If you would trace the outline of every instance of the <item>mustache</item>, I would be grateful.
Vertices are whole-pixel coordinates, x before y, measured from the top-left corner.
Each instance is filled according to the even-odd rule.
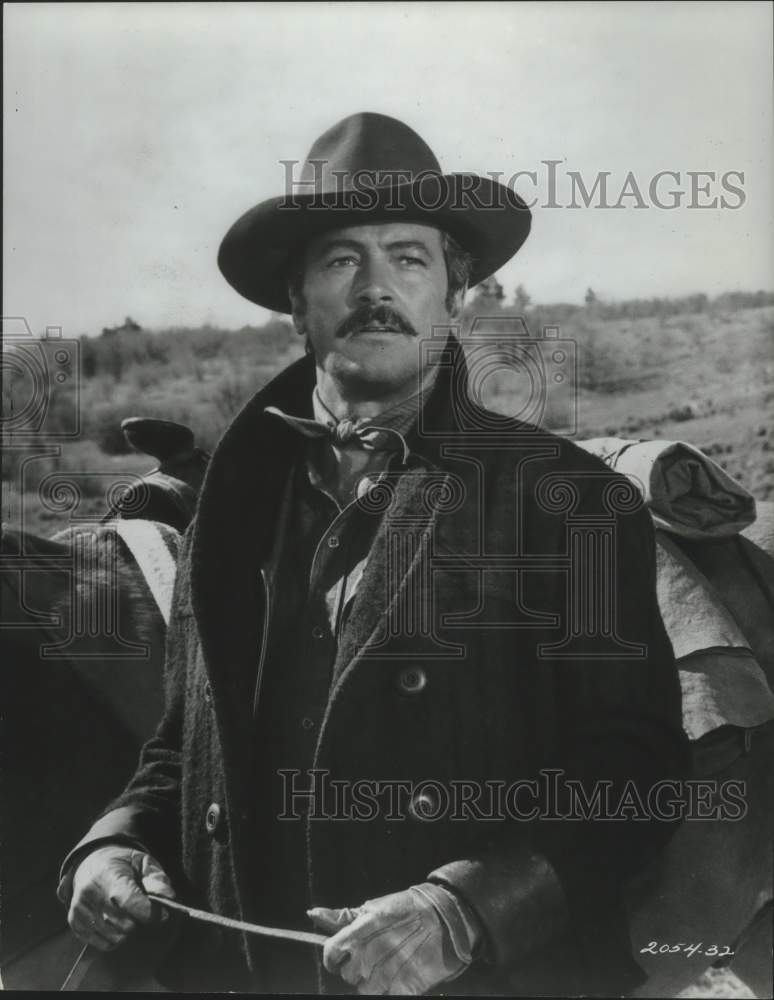
[[[339,326],[336,331],[336,337],[344,337],[368,325],[377,324],[416,337],[418,333],[411,323],[395,310],[383,304],[378,306],[366,305],[360,306],[347,317]]]

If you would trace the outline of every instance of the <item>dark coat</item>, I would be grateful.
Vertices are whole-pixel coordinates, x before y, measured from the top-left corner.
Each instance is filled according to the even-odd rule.
[[[536,776],[541,768],[557,768],[585,782],[607,779],[619,790],[630,780],[643,794],[656,781],[683,776],[687,757],[676,668],[656,603],[653,530],[644,507],[615,501],[632,493],[629,483],[571,443],[510,420],[493,427],[492,416],[452,397],[465,361],[452,340],[447,359],[410,441],[417,466],[397,480],[338,649],[331,692],[317,743],[315,766],[340,779],[512,781]],[[91,831],[88,839],[119,834],[147,845],[172,874],[180,895],[221,913],[255,920],[262,890],[255,874],[261,798],[255,781],[252,707],[265,630],[267,600],[261,573],[275,535],[281,489],[300,440],[263,412],[267,404],[309,416],[314,367],[308,357],[285,371],[246,405],[227,431],[213,456],[180,562],[167,648],[166,711],[129,787]],[[666,822],[486,821],[480,819],[388,820],[383,811],[371,822],[308,821],[308,876],[313,905],[345,906],[424,881],[433,869],[472,904],[487,931],[489,960],[451,985],[465,992],[531,992],[527,960],[558,934],[575,958],[572,986],[595,993],[628,989],[642,979],[630,956],[618,886],[661,847],[672,831]],[[231,934],[177,952],[170,981],[189,989],[261,988],[261,943]],[[592,527],[617,507],[613,545],[606,550],[615,569],[614,600],[606,606],[605,634],[587,634],[581,607],[571,616],[570,577],[602,579],[587,550],[569,564],[574,528]],[[387,560],[395,536],[416,542],[403,551],[400,573]],[[434,629],[422,629],[403,612],[409,605],[428,614]],[[590,615],[607,600],[601,591],[589,598]],[[405,684],[407,668],[421,673],[422,685]],[[518,553],[520,571],[496,561]],[[547,979],[543,990],[562,992],[561,979]]]

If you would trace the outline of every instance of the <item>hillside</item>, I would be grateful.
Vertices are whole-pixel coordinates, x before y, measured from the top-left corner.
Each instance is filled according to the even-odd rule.
[[[620,308],[612,315],[602,305],[539,307],[524,310],[533,339],[546,323],[558,324],[560,338],[577,357],[578,380],[572,393],[548,391],[542,416],[547,426],[561,433],[572,433],[573,413],[578,414],[574,437],[613,436],[686,440],[702,448],[761,500],[774,496],[774,464],[768,418],[774,393],[774,304],[749,306],[697,297],[700,311],[688,312],[659,308],[653,315],[637,315],[637,309]],[[136,415],[159,416],[191,425],[202,448],[211,449],[239,407],[277,372],[303,353],[302,344],[285,318],[275,317],[267,326],[233,331],[206,328],[159,331],[122,330],[80,340],[81,437],[58,445],[59,454],[33,456],[28,449],[6,448],[3,466],[4,492],[3,521],[19,524],[23,513],[26,527],[46,534],[62,524],[63,507],[39,492],[51,472],[74,481],[82,499],[76,516],[94,516],[105,509],[106,490],[122,473],[147,471],[154,461],[129,452],[119,429],[122,418]],[[502,412],[524,415],[526,374],[520,365],[485,380],[480,392],[486,402]],[[480,301],[468,308],[462,336],[470,329],[475,312],[485,313],[494,324],[513,328],[512,309]],[[5,413],[24,396],[25,386],[11,370],[4,388]],[[74,401],[59,392],[46,426],[52,429]]]
[[[561,335],[576,341],[580,376],[577,437],[615,436],[689,441],[714,459],[761,500],[774,496],[774,453],[771,449],[771,413],[774,396],[774,306],[729,311],[720,311],[659,318],[601,320],[584,314],[562,326]]]

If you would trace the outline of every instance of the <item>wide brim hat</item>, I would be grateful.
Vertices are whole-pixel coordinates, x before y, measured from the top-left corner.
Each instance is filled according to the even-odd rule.
[[[219,249],[218,264],[226,280],[245,298],[272,311],[291,313],[287,286],[289,266],[309,239],[334,229],[383,222],[412,222],[428,224],[449,234],[473,259],[469,284],[475,285],[502,267],[519,249],[530,232],[531,216],[528,208],[513,190],[491,178],[469,173],[443,174],[435,154],[418,134],[400,120],[374,113],[361,113],[349,116],[328,130],[314,143],[298,177],[281,196],[265,200],[242,215],[227,232]]]

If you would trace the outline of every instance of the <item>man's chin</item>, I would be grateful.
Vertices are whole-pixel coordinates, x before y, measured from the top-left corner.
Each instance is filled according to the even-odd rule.
[[[418,355],[407,358],[405,352],[393,352],[388,344],[381,349],[376,348],[372,341],[371,349],[366,356],[356,350],[340,354],[332,365],[327,366],[330,374],[338,380],[353,387],[357,386],[368,387],[376,391],[379,396],[419,380]]]

